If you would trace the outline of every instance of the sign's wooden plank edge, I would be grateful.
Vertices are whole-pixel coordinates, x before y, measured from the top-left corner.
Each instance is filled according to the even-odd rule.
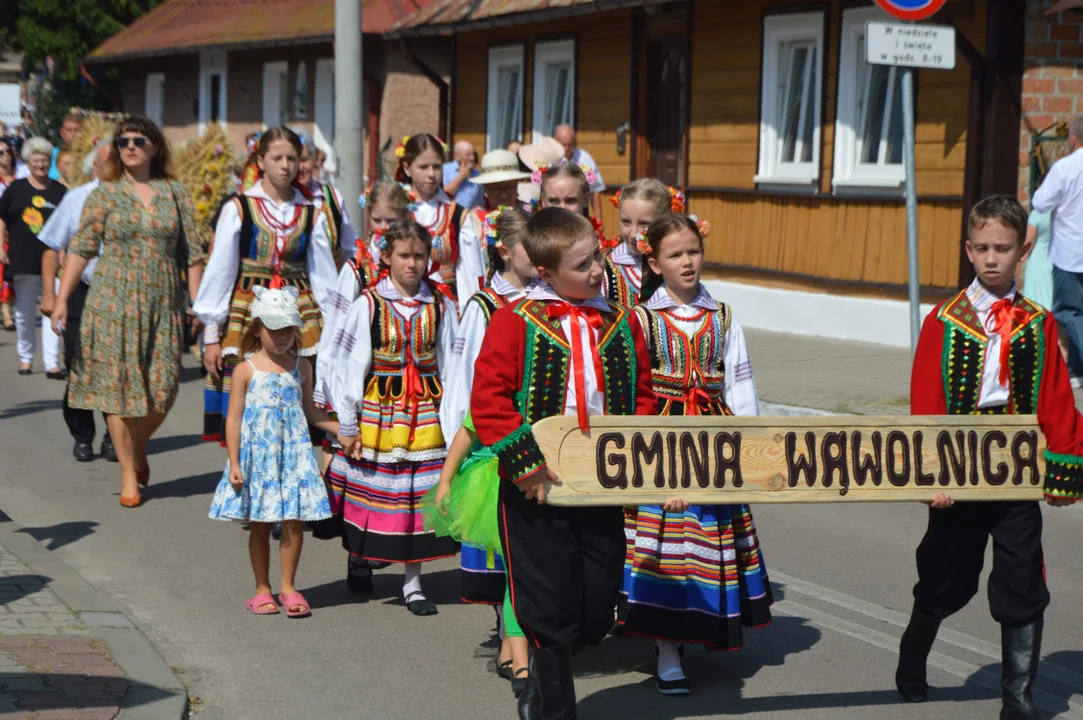
[[[628,506],[661,505],[674,498],[680,498],[693,505],[715,505],[813,503],[929,502],[936,492],[945,492],[957,502],[1012,501],[1038,501],[1043,499],[1042,488],[1022,487],[1011,489],[976,489],[931,487],[926,490],[885,488],[870,490],[851,489],[844,497],[837,491],[786,489],[778,491],[723,491],[674,489],[666,491],[608,492],[604,494],[582,493],[565,485],[548,485],[548,503],[555,506],[574,507],[599,506],[598,497],[604,497],[606,505],[624,505]],[[963,490],[953,495],[953,490]]]
[[[909,426],[934,427],[1037,427],[1037,415],[947,415],[925,416],[908,415],[890,416],[848,415],[814,416],[761,416],[595,416],[590,419],[596,425],[602,425],[606,428],[623,428],[645,430],[711,426],[716,425],[721,429],[749,427],[773,427],[773,419],[786,428],[827,428],[878,425],[887,428],[904,428]],[[535,429],[550,432],[579,432],[576,417],[562,415],[544,419],[535,424]],[[658,427],[659,419],[664,427]]]

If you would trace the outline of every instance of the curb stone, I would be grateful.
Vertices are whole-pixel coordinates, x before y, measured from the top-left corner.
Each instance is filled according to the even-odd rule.
[[[54,554],[28,535],[16,532],[18,526],[0,510],[0,544],[36,574],[51,578],[48,586],[75,615],[106,643],[110,657],[129,679],[129,689],[121,703],[118,720],[182,720],[188,717],[189,701],[187,690],[142,631],[73,569]]]

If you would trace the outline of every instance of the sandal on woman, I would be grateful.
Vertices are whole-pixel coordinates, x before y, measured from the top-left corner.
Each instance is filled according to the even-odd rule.
[[[253,597],[245,602],[246,607],[252,614],[261,615],[270,615],[279,614],[280,608],[270,593],[263,593]],[[269,605],[274,607],[267,607]]]
[[[513,681],[513,672],[512,668],[513,662],[510,658],[508,661],[497,663],[495,671],[498,676],[509,681]]]
[[[529,667],[525,666],[514,671],[511,678],[511,688],[514,695],[517,699],[525,691],[530,680],[529,675]]]
[[[138,494],[133,497],[126,497],[122,495],[120,497],[120,505],[126,508],[134,508],[140,506],[142,502],[141,495]]]
[[[302,594],[298,592],[291,593],[279,594],[278,598],[288,618],[301,618],[311,616],[311,611],[310,606]],[[297,611],[290,609],[298,605],[304,609]]]
[[[415,591],[407,595],[405,599],[406,604],[411,613],[417,616],[430,616],[438,614],[438,608],[433,602],[424,597],[422,593]],[[410,600],[417,595],[418,599]]]

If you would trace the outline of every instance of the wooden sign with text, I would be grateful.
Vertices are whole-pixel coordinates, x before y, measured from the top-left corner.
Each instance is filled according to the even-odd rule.
[[[931,500],[935,492],[946,492],[957,500],[1038,500],[1042,498],[1045,441],[1034,416],[957,416],[706,417],[592,416],[590,434],[579,432],[575,416],[558,416],[540,421],[532,430],[550,466],[563,483],[549,487],[549,503],[560,506],[660,504],[671,498],[681,498],[692,504],[728,504],[778,502],[901,501]]]

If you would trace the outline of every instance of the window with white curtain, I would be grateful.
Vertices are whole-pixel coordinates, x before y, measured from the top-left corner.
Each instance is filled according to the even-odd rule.
[[[843,13],[842,32],[840,40],[840,61],[833,184],[837,187],[901,187],[905,179],[902,154],[903,138],[901,92],[901,75],[895,67],[866,63],[865,24],[871,20],[887,20],[887,16],[877,8],[849,9]]]
[[[164,87],[165,77],[164,73],[149,73],[146,77],[145,102],[144,115],[162,128],[164,113]]]
[[[534,55],[533,140],[537,141],[543,136],[553,136],[556,127],[562,124],[575,125],[575,44],[574,39],[536,43]]]
[[[820,166],[821,99],[823,56],[823,12],[770,16],[764,20],[763,70],[761,104],[760,159],[756,183],[812,184],[817,180]]]
[[[486,151],[505,148],[511,141],[522,141],[523,110],[524,50],[522,45],[489,48]]]

